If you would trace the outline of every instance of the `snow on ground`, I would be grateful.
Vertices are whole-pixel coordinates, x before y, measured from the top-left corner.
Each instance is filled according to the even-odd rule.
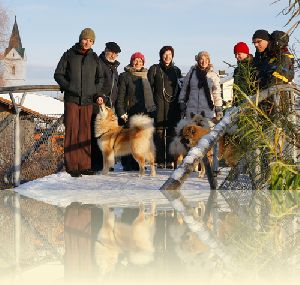
[[[105,176],[100,174],[89,176],[83,176],[79,178],[74,178],[65,172],[58,173],[25,183],[14,189],[14,190],[22,195],[51,204],[65,207],[74,202],[80,202],[84,204],[90,204],[103,205],[105,204],[123,206],[134,205],[142,202],[149,205],[153,200],[162,207],[169,207],[168,201],[159,190],[159,189],[172,173],[172,170],[158,169],[156,178],[149,176],[149,170],[146,171],[146,175],[142,178],[138,177],[138,172],[123,172],[120,167],[116,167],[114,172],[110,172]],[[209,195],[209,186],[207,178],[199,178],[197,173],[192,173],[188,180],[182,186],[182,194],[189,200],[194,201],[206,201]],[[225,168],[218,177],[219,183],[223,180],[228,171]],[[225,203],[220,196],[221,207],[225,207]]]

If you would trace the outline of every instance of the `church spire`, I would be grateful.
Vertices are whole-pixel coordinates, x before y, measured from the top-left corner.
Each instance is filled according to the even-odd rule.
[[[7,54],[12,48],[16,49],[16,50],[23,58],[24,54],[24,50],[26,50],[22,48],[22,44],[21,39],[19,32],[18,25],[16,19],[16,15],[15,17],[15,21],[13,26],[12,33],[10,37],[9,44],[8,48],[5,50],[5,54]]]

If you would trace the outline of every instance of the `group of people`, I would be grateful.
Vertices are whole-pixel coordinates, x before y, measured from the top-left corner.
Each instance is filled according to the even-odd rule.
[[[90,28],[85,28],[80,34],[78,42],[63,54],[56,68],[54,77],[64,94],[64,114],[65,134],[64,157],[66,171],[73,177],[96,174],[102,167],[102,155],[93,134],[94,129],[93,124],[100,105],[104,104],[114,109],[119,119],[119,124],[127,128],[128,120],[132,115],[140,113],[147,114],[154,119],[155,131],[154,141],[156,146],[156,161],[158,167],[171,167],[172,159],[168,153],[168,147],[174,135],[176,125],[181,118],[203,113],[210,119],[220,120],[223,115],[223,104],[219,76],[213,69],[209,53],[205,51],[199,52],[195,57],[196,63],[183,79],[181,71],[173,62],[174,50],[172,46],[163,46],[159,52],[159,63],[152,65],[149,69],[145,68],[145,56],[140,52],[134,52],[130,58],[130,63],[124,68],[124,72],[119,75],[117,69],[120,63],[116,60],[121,49],[117,43],[113,42],[106,43],[104,51],[98,56],[92,49],[95,39],[95,32]],[[279,30],[271,34],[264,30],[257,30],[252,38],[256,51],[254,58],[249,52],[249,48],[245,42],[239,42],[234,47],[234,53],[237,60],[237,66],[234,72],[234,81],[245,94],[251,95],[258,88],[266,88],[271,84],[290,82],[293,78],[293,59],[284,40],[285,34],[278,35]],[[130,155],[121,159],[123,170],[137,170],[138,166]],[[234,103],[238,104],[241,98],[235,92]]]

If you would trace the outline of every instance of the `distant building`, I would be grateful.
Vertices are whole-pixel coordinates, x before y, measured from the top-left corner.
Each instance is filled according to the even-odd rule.
[[[233,77],[223,77],[225,78],[221,78],[221,84],[222,96],[223,100],[225,103],[230,102],[232,102],[233,98],[233,85],[234,81]]]
[[[1,67],[3,82],[3,86],[15,86],[24,85],[26,80],[26,68],[27,58],[25,52],[25,48],[23,48],[16,19],[16,16],[15,20],[10,38],[8,47],[5,49],[4,53],[1,58]]]
[[[220,81],[221,85],[222,98],[225,105],[227,105],[227,103],[231,103],[233,99],[233,85],[234,81],[233,76],[232,74],[228,74],[223,70],[219,70]]]

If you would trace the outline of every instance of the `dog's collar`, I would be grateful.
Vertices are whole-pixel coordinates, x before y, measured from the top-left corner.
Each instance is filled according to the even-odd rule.
[[[101,136],[96,137],[96,139],[100,139],[103,135],[109,132],[111,130],[109,130],[105,132],[100,135]]]

